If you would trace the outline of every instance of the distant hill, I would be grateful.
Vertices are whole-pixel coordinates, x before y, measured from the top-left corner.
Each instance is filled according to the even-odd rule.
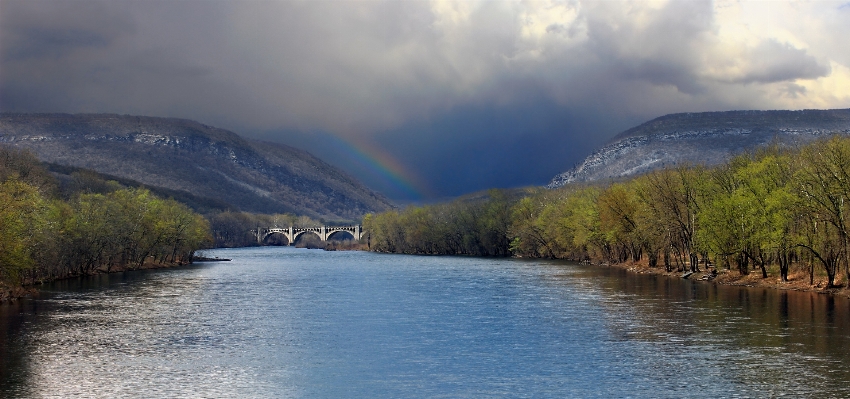
[[[573,168],[554,177],[547,187],[553,188],[574,182],[586,182],[624,178],[657,169],[684,163],[713,165],[725,162],[735,154],[773,143],[788,145],[804,144],[817,138],[837,134],[850,134],[850,109],[834,110],[764,111],[739,111],[672,114],[660,117],[625,131],[614,137],[609,143],[592,154]]]
[[[291,213],[329,220],[356,220],[366,213],[386,210],[393,206],[386,198],[374,192],[352,177],[306,152],[285,145],[245,139],[232,132],[188,120],[180,119],[101,114],[24,114],[2,113],[0,117],[0,144],[30,149],[43,161],[59,165],[79,167],[165,189],[163,192],[184,192],[196,200],[208,199],[220,208],[226,204],[233,209],[263,213]]]

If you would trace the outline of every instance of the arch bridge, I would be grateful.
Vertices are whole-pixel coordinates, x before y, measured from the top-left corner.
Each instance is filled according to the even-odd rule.
[[[286,237],[290,246],[294,244],[298,237],[306,233],[314,233],[323,241],[328,241],[332,235],[342,232],[346,232],[352,235],[355,240],[360,240],[362,236],[362,228],[359,224],[354,226],[329,226],[298,228],[291,226],[287,228],[267,227],[269,228],[259,228],[253,231],[257,234],[258,243],[262,244],[272,234],[279,233]]]

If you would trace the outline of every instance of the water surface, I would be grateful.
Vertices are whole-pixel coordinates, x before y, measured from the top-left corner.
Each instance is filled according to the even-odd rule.
[[[294,397],[298,398],[405,397],[850,397],[850,307],[845,299],[815,294],[719,286],[559,262],[443,257],[424,257],[268,247],[208,251],[205,255],[232,258],[232,262],[204,263],[181,268],[99,276],[53,284],[38,298],[0,307],[0,397]]]

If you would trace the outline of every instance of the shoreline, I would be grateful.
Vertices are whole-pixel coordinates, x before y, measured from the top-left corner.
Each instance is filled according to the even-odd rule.
[[[632,273],[660,275],[674,279],[688,279],[713,284],[728,286],[770,288],[769,289],[804,292],[840,296],[850,299],[850,288],[846,284],[842,284],[843,276],[839,273],[836,280],[840,284],[831,288],[826,288],[827,280],[826,276],[819,275],[817,269],[814,278],[815,285],[809,285],[809,272],[799,270],[789,271],[787,282],[783,282],[779,276],[769,272],[767,278],[761,278],[761,270],[752,270],[748,275],[740,275],[738,271],[733,269],[719,269],[715,267],[705,267],[686,278],[682,277],[685,272],[677,271],[667,272],[663,266],[649,267],[646,261],[637,262],[631,261],[621,263],[598,261],[583,262],[560,258],[553,258],[557,260],[564,260],[583,264],[595,267],[612,267],[621,269]],[[538,259],[542,260],[547,258],[539,258],[514,256],[508,258],[529,260]],[[464,256],[462,255],[420,255],[424,256]],[[717,272],[713,278],[706,278],[713,271]],[[348,249],[351,250],[363,250],[367,252],[374,252],[367,249]]]
[[[753,270],[750,274],[742,275],[736,270],[719,269],[711,267],[692,274],[688,279],[707,283],[730,286],[768,288],[778,290],[788,290],[840,296],[850,298],[850,290],[843,286],[826,288],[826,277],[815,275],[815,285],[808,284],[809,275],[805,272],[798,270],[789,273],[788,282],[783,282],[779,277],[770,275],[766,278],[762,278],[759,270]],[[651,268],[644,262],[609,263],[605,262],[589,262],[591,266],[615,267],[632,273],[660,275],[670,278],[683,279],[683,272],[678,271],[668,272],[661,266]],[[38,295],[38,290],[36,286],[48,282],[80,277],[82,275],[71,275],[65,277],[14,287],[0,283],[0,304]],[[150,263],[138,268],[117,267],[110,270],[98,269],[89,275],[116,273],[139,270],[161,269],[182,266],[195,263],[231,261],[230,259],[198,257],[191,262],[174,264],[164,264]],[[360,246],[332,246],[323,248],[314,248],[328,251],[360,251],[373,252]],[[712,270],[717,272],[713,278],[707,278]],[[526,258],[513,257],[519,259],[528,259]]]
[[[714,267],[704,267],[699,272],[695,272],[687,278],[682,277],[685,272],[675,271],[667,272],[663,266],[649,267],[646,261],[638,262],[631,261],[622,263],[596,262],[591,261],[583,264],[596,267],[613,267],[625,270],[632,273],[660,275],[674,279],[688,279],[700,282],[728,286],[768,288],[769,289],[815,293],[820,294],[841,296],[850,299],[850,289],[845,285],[841,285],[830,288],[826,287],[827,281],[826,276],[822,276],[815,273],[814,285],[808,284],[809,276],[808,272],[799,270],[789,271],[788,282],[783,282],[780,277],[769,274],[767,278],[762,278],[759,270],[752,270],[748,275],[740,275],[737,270],[729,269],[718,269]],[[372,252],[370,249],[362,248],[335,249],[324,248],[328,251],[339,250],[348,250]],[[543,258],[531,258],[512,256],[509,258],[520,259],[545,259]],[[710,275],[712,270],[716,272],[713,278],[705,278]],[[424,255],[428,256],[445,256],[443,255]],[[840,272],[837,280],[841,280]]]
[[[844,286],[826,288],[827,281],[825,276],[815,275],[814,285],[810,285],[808,272],[797,270],[789,273],[788,282],[783,282],[780,277],[770,275],[766,278],[762,278],[759,270],[754,270],[749,274],[741,276],[737,270],[717,269],[713,267],[703,268],[698,272],[693,273],[688,279],[705,283],[729,286],[767,288],[778,290],[805,292],[841,296],[850,298],[850,291]],[[662,265],[651,269],[647,264],[630,262],[622,263],[603,263],[590,263],[594,266],[603,266],[620,268],[632,273],[662,275],[669,278],[680,279],[685,279],[680,271],[667,272]],[[716,271],[716,277],[708,279],[711,271]]]
[[[145,270],[164,269],[188,265],[194,263],[192,262],[167,264],[153,263],[145,264],[140,267],[135,268],[121,267],[116,266],[107,271],[106,269],[96,269],[94,272],[86,274],[77,274],[65,276],[53,279],[29,283],[18,286],[9,286],[4,283],[0,282],[0,304],[11,302],[26,298],[30,298],[38,296],[39,291],[37,287],[46,283],[88,276],[107,274],[122,273],[132,271]],[[229,259],[217,259],[209,260],[203,259],[198,262],[213,261],[229,261]]]

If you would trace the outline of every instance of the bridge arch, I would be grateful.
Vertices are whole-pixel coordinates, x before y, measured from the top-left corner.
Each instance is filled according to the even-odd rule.
[[[286,234],[282,232],[270,232],[264,236],[262,240],[262,245],[277,246],[289,246],[292,242]]]
[[[306,248],[317,249],[325,247],[325,242],[317,232],[311,231],[305,231],[297,234],[291,245],[301,248]]]
[[[355,240],[353,233],[346,230],[337,230],[329,233],[328,234],[326,241],[338,241]]]
[[[308,230],[303,230],[305,231],[300,231],[294,234],[293,240],[293,243],[306,234],[315,236],[319,238],[320,240],[325,241],[319,233],[314,231]]]

